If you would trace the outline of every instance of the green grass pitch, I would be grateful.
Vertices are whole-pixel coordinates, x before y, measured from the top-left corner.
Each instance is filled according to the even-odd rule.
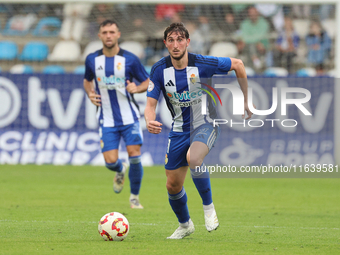
[[[189,175],[185,183],[190,214],[196,228],[195,233],[181,240],[166,240],[179,225],[169,205],[165,185],[165,174],[162,166],[144,168],[144,177],[140,197],[145,210],[134,210],[129,208],[129,180],[120,195],[115,194],[112,189],[112,179],[114,174],[103,167],[83,166],[68,166],[0,165],[0,254],[118,254],[340,254],[340,179],[212,179],[213,198],[220,224],[218,229],[210,233],[205,230],[201,201]],[[131,228],[128,237],[122,242],[105,242],[98,233],[97,226],[99,219],[106,213],[113,211],[121,212],[128,218]]]

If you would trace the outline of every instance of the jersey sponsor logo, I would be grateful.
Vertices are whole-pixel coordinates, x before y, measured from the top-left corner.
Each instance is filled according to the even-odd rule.
[[[202,100],[201,99],[197,99],[192,101],[186,102],[179,102],[171,100],[170,101],[171,104],[175,106],[182,107],[188,107],[201,103]]]
[[[118,89],[125,88],[125,85],[123,84],[119,84],[117,85],[98,85],[98,88],[101,89],[114,90]]]
[[[102,82],[106,84],[107,85],[123,85],[125,86],[126,77],[116,77],[113,75],[109,76],[111,77],[101,76],[103,77],[98,76],[97,79],[98,82]]]
[[[173,82],[170,80],[169,81],[169,82],[164,85],[166,86],[175,86]]]
[[[185,100],[189,100],[194,99],[198,97],[201,97],[203,93],[202,90],[200,90],[196,92],[183,91],[183,93],[179,93],[175,92],[173,93],[167,92],[167,96],[171,99]]]
[[[148,87],[148,92],[151,92],[154,88],[154,84],[150,79]]]

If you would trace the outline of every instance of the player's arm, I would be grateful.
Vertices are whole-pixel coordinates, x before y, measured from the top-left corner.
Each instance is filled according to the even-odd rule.
[[[239,84],[244,96],[244,106],[248,116],[246,119],[250,119],[252,117],[252,113],[249,108],[248,105],[248,84],[247,77],[244,65],[242,61],[242,60],[234,58],[230,58],[231,60],[231,66],[230,70],[234,70]],[[244,117],[244,116],[245,115],[241,116]]]
[[[127,85],[126,89],[129,93],[133,94],[134,93],[142,93],[146,91],[148,87],[150,81],[149,78],[139,84],[138,86],[133,82],[129,82],[131,81],[127,80]]]
[[[151,97],[147,97],[147,101],[145,109],[144,114],[145,119],[147,128],[149,132],[154,134],[158,134],[161,132],[162,128],[161,129],[162,123],[159,122],[155,120],[156,118],[156,108],[158,101],[155,99]]]
[[[101,102],[100,95],[96,94],[94,89],[93,80],[91,81],[86,80],[88,79],[84,79],[83,85],[86,93],[88,97],[93,104],[97,106],[101,106]]]

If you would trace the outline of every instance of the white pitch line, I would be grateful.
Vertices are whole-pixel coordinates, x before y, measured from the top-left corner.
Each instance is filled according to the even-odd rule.
[[[318,230],[340,230],[340,228],[317,227],[296,227],[276,226],[241,226],[229,225],[226,224],[219,227],[226,228],[233,228],[231,227],[238,228],[263,228],[284,229],[300,229],[313,230],[311,229]],[[78,223],[85,224],[83,223],[90,224],[98,224],[98,222],[96,221],[50,221],[44,220],[36,221],[38,220],[30,221],[20,221],[16,220],[2,219],[0,222],[6,222],[27,223],[73,223]],[[153,226],[172,225],[176,225],[176,223],[170,222],[164,222],[162,223],[129,223],[132,225],[142,225]],[[204,225],[197,225],[200,226],[206,226]]]

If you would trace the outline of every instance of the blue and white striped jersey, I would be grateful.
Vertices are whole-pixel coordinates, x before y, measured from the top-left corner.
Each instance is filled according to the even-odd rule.
[[[207,110],[207,115],[201,115],[202,90],[200,88],[205,86],[200,83],[201,78],[210,78],[215,74],[227,74],[231,67],[231,58],[220,58],[209,56],[205,56],[188,53],[189,62],[186,68],[179,70],[173,67],[170,56],[163,58],[155,64],[152,68],[150,76],[150,83],[148,89],[147,96],[158,100],[161,90],[162,92],[173,118],[172,130],[175,132],[186,132],[195,129],[205,123],[213,121],[208,117],[209,113]]]
[[[105,127],[112,127],[132,124],[138,120],[140,116],[138,106],[132,94],[128,93],[126,89],[126,80],[132,81],[134,77],[138,82],[142,82],[148,79],[148,75],[137,56],[126,50],[120,49],[119,53],[113,57],[106,57],[101,50],[95,52],[88,55],[85,62],[85,80],[90,81],[95,80],[95,87],[96,93],[101,95],[101,107],[98,108],[97,115],[100,124],[101,124]]]

